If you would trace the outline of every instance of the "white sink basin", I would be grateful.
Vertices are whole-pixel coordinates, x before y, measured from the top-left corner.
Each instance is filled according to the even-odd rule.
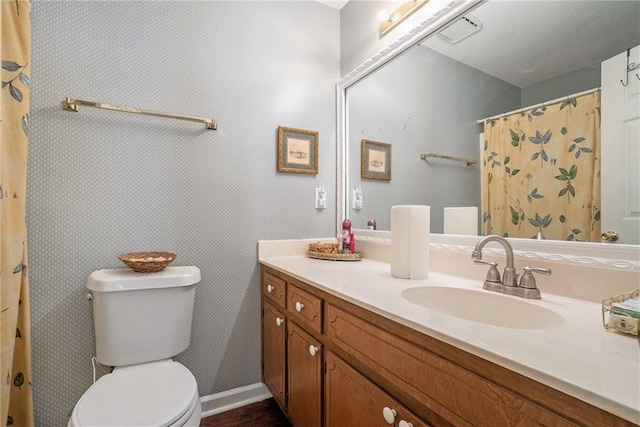
[[[558,314],[546,308],[531,303],[524,299],[518,299],[518,297],[508,297],[501,294],[483,290],[479,291],[462,288],[425,286],[406,289],[401,292],[402,297],[411,302],[431,310],[476,322],[496,326],[519,329],[548,329],[561,326],[564,322],[563,318]]]

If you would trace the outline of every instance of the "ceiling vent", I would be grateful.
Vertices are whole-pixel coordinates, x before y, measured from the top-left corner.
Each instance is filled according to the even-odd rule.
[[[456,43],[473,34],[481,29],[483,24],[476,18],[471,15],[468,15],[461,18],[440,32],[439,35],[451,43]]]

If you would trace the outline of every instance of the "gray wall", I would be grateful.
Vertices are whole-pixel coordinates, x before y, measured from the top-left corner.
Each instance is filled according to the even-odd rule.
[[[256,246],[258,239],[311,238],[335,234],[335,83],[340,77],[339,10],[314,2],[34,2],[32,17],[32,91],[27,213],[32,314],[35,409],[37,426],[65,426],[72,407],[91,383],[94,348],[91,305],[85,298],[85,280],[92,270],[124,266],[116,259],[119,253],[146,250],[168,250],[179,254],[174,265],[196,265],[202,270],[202,282],[198,284],[191,347],[176,358],[196,375],[201,396],[260,382],[260,340],[259,279]],[[280,125],[316,130],[320,132],[319,175],[276,173],[276,129]],[[200,124],[84,108],[78,113],[63,112],[59,106],[64,96],[141,108],[216,118],[220,130],[208,131]],[[314,187],[324,181],[329,194],[328,209],[318,212],[314,207]]]
[[[595,88],[600,87],[601,83],[601,72],[600,63],[593,66],[588,66],[560,76],[550,79],[544,81],[528,87],[522,88],[521,103],[521,108],[525,108],[529,106],[559,98]]]
[[[356,228],[366,228],[367,219],[375,218],[379,229],[390,230],[390,207],[399,204],[425,204],[431,206],[431,232],[443,233],[443,207],[480,206],[479,163],[473,166],[439,159],[421,160],[419,154],[428,152],[479,160],[479,134],[483,127],[476,124],[476,120],[520,107],[520,89],[433,51],[419,44],[347,90],[349,123],[349,216]],[[392,181],[386,181],[360,179],[361,139],[367,139],[392,144]],[[351,200],[353,185],[362,185],[364,205],[363,210],[353,210]]]
[[[345,76],[385,47],[384,43],[391,37],[379,38],[379,22],[378,13],[385,8],[389,9],[393,9],[393,2],[377,1],[362,1],[350,0],[341,10],[340,36],[341,42],[341,76]]]

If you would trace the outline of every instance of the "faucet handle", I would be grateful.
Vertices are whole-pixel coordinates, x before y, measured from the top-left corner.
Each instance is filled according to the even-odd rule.
[[[551,269],[547,268],[535,268],[526,266],[528,267],[523,267],[524,273],[520,281],[519,287],[523,288],[532,289],[537,288],[535,278],[532,273],[537,273],[547,275],[551,275]]]
[[[487,261],[480,259],[474,259],[474,264],[481,265],[485,265],[496,266],[498,265],[497,262],[491,261]]]
[[[497,262],[491,261],[487,261],[476,259],[473,264],[480,265],[489,265],[490,268],[487,274],[486,281],[491,282],[497,283],[501,283],[500,273],[497,269]]]

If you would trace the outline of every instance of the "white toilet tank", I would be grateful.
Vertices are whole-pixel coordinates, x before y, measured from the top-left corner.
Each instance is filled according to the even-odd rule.
[[[93,308],[97,358],[100,363],[111,366],[119,366],[136,364],[170,358],[185,350],[190,343],[192,317],[196,283],[200,281],[200,270],[193,266],[168,267],[158,273],[137,273],[130,269],[106,269],[95,271],[89,275],[87,286],[93,297]]]

